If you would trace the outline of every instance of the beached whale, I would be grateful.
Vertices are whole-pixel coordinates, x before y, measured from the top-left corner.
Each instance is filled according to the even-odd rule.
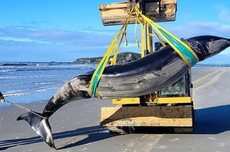
[[[110,66],[106,67],[98,84],[98,91],[101,98],[104,99],[132,97],[142,96],[159,90],[169,85],[174,83],[181,78],[190,67],[188,65],[174,49],[170,46],[166,46],[158,51],[156,51],[138,60],[121,65]],[[52,136],[51,128],[48,121],[49,117],[58,109],[69,102],[91,97],[88,92],[91,78],[94,71],[76,77],[68,82],[55,93],[48,102],[41,114],[45,119],[38,116],[32,113],[26,113],[18,117],[18,120],[24,120],[28,122],[36,133],[41,136],[44,141],[51,147],[55,148],[54,142]],[[230,39],[213,36],[199,36],[183,40],[195,53],[199,59],[200,62],[207,58],[219,53],[230,46]]]

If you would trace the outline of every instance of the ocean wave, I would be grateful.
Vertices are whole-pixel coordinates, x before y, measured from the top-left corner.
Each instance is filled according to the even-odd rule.
[[[81,64],[69,62],[54,62],[56,63],[48,62],[0,62],[0,66],[12,66],[10,67],[17,66],[24,66],[39,67],[49,66],[54,67],[72,66],[73,68],[73,66],[76,67],[93,67],[98,65],[96,64]]]
[[[27,82],[13,83],[7,83],[3,84],[5,83],[0,84],[0,86],[4,87],[8,86],[12,86],[27,85],[50,85],[60,83],[60,84],[63,83],[67,82],[62,80],[62,82],[60,79],[59,81],[55,81],[41,82]]]
[[[61,74],[59,75],[36,75],[22,76],[0,76],[0,79],[15,79],[30,78],[37,78],[50,77],[54,77],[69,76],[75,76],[75,74]]]
[[[33,94],[31,93],[8,93],[4,96],[6,97],[19,96],[25,96]]]
[[[0,70],[0,72],[13,72],[17,70],[14,69],[2,69],[4,70]]]
[[[77,71],[78,70],[91,70],[96,68],[96,66],[92,65],[89,66],[85,65],[68,65],[62,66],[64,65],[58,66],[43,66],[39,65],[41,66],[10,66],[8,67],[0,66],[0,72],[4,73],[9,72],[13,72],[34,71],[54,71],[63,70],[68,71],[69,69],[69,71],[73,70]]]
[[[5,64],[1,64],[1,66],[28,66],[28,64],[24,63],[3,63]]]
[[[4,96],[9,98],[9,100],[15,100],[16,102],[23,101],[21,102],[29,101],[32,99],[36,99],[40,100],[47,99],[51,96],[62,86],[68,81],[80,74],[83,74],[90,70],[95,69],[97,65],[95,64],[87,64],[65,63],[51,63],[41,62],[37,63],[33,62],[34,63],[25,62],[26,64],[19,63],[16,65],[12,64],[2,65],[7,62],[0,62],[0,90],[4,95]]]
[[[3,92],[3,93],[5,97],[18,96],[25,96],[33,94],[36,92],[45,92],[49,90],[56,90],[60,88],[62,86],[60,85],[64,85],[61,83],[57,83],[52,85],[46,86],[36,87],[28,89],[20,90],[16,90]]]

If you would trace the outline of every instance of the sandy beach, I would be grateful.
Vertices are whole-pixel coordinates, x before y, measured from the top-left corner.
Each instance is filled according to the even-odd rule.
[[[113,106],[110,100],[103,100],[93,99],[81,100],[67,104],[67,105],[57,111],[49,120],[52,128],[54,140],[56,146],[60,152],[74,152],[78,151],[91,152],[144,152],[165,151],[169,152],[174,151],[183,152],[187,151],[194,152],[202,151],[219,152],[228,152],[230,147],[230,90],[230,68],[192,68],[192,79],[194,87],[193,98],[195,102],[195,130],[194,134],[137,134],[115,135],[109,133],[105,127],[99,126],[100,118],[100,108],[104,106]],[[56,151],[48,146],[31,128],[26,122],[22,121],[17,122],[16,120],[18,116],[24,113],[25,111],[13,106],[9,106],[7,107],[1,107],[0,112],[2,119],[0,123],[0,151],[13,152],[49,152]],[[42,101],[24,104],[22,105],[41,113],[47,101]]]

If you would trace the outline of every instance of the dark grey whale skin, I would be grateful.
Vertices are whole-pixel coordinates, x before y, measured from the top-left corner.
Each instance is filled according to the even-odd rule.
[[[154,52],[143,58],[135,62],[128,63],[124,65],[117,65],[106,68],[102,76],[98,86],[99,93],[102,99],[111,98],[136,97],[151,93],[171,84],[175,82],[180,79],[189,68],[185,62],[181,58],[169,45],[167,47],[160,50],[161,51]],[[197,55],[200,61],[212,56],[226,49],[229,45],[229,39],[225,39],[217,37],[211,36],[200,36],[184,40],[185,44],[186,43],[192,48]]]
[[[189,67],[182,59],[174,49],[168,46],[158,51],[152,53],[140,59],[133,62],[128,63],[121,65],[117,65],[106,67],[100,80],[98,84],[98,90],[100,95],[102,99],[114,98],[135,97],[145,95],[161,89],[162,88],[174,83],[182,77],[189,68]],[[48,102],[44,109],[43,113],[41,115],[47,118],[47,120],[45,120],[31,113],[26,113],[20,116],[19,116],[17,120],[24,120],[28,122],[36,133],[40,135],[45,142],[51,147],[55,148],[54,142],[52,137],[51,128],[49,124],[48,119],[51,115],[61,107],[70,102],[86,98],[91,98],[88,92],[91,78],[94,71],[92,71],[87,74],[81,75],[76,77],[68,82],[55,93]],[[200,36],[182,40],[191,47],[198,57],[200,62],[210,57],[219,53],[225,49],[230,46],[230,41],[229,39],[213,36]]]

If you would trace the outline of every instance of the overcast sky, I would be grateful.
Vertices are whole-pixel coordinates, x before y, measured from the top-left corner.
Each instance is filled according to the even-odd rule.
[[[87,57],[102,56],[106,51],[109,45],[120,28],[120,26],[103,26],[102,23],[98,6],[100,4],[108,4],[114,2],[120,2],[115,0],[94,0],[90,1],[68,0],[39,0],[35,1],[29,0],[0,0],[0,61],[67,61],[71,62],[80,57]],[[230,38],[230,0],[191,0],[178,0],[177,16],[175,22],[161,23],[159,24],[179,38],[186,38],[201,35],[213,35]],[[121,52],[128,51],[138,52],[141,51],[134,46],[134,27],[132,24],[129,28],[128,35],[129,47],[122,47]],[[228,49],[217,56],[210,59],[205,62],[220,63],[230,63],[230,49]],[[140,36],[138,38],[140,42]]]

